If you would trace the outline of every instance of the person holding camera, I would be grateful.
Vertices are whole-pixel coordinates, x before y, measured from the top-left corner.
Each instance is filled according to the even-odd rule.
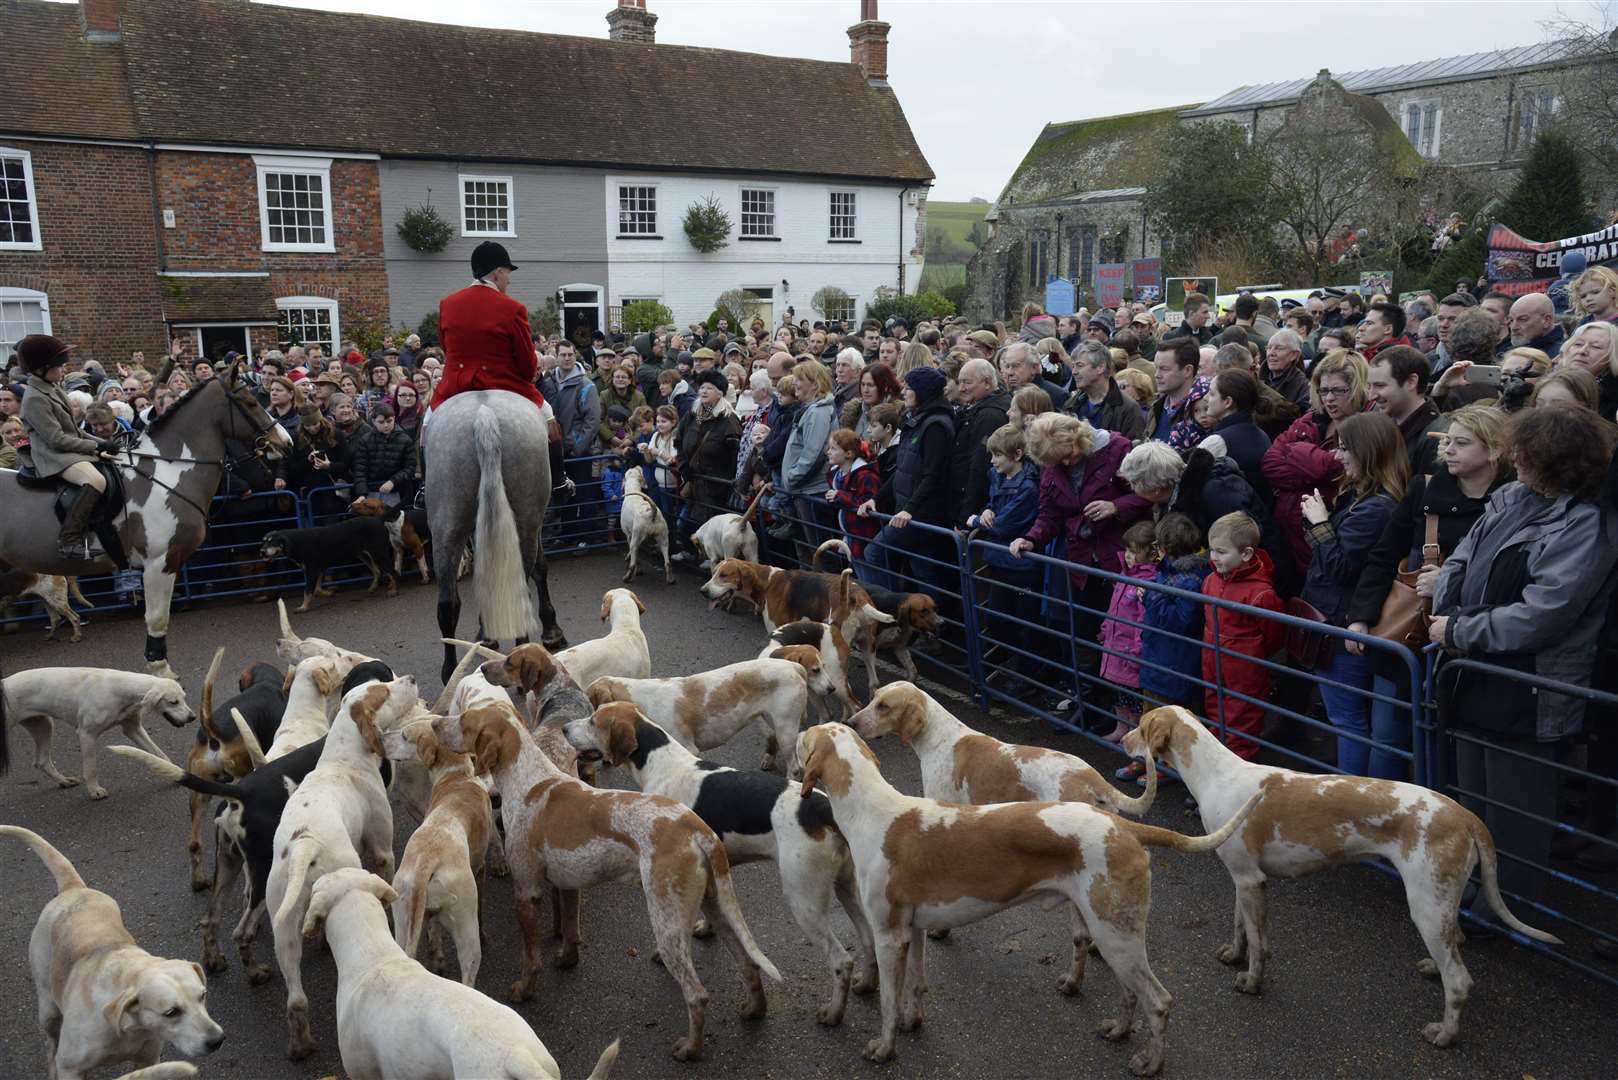
[[[1398,574],[1416,572],[1414,590],[1429,607],[1446,552],[1453,552],[1484,512],[1490,495],[1513,478],[1505,457],[1508,417],[1501,409],[1486,403],[1474,403],[1450,415],[1448,431],[1437,469],[1417,473],[1376,544],[1366,556],[1348,611],[1349,630],[1366,635],[1379,621]],[[1408,779],[1405,760],[1385,748],[1410,749],[1412,724],[1410,710],[1383,698],[1412,701],[1407,669],[1381,650],[1366,650],[1360,642],[1346,642],[1348,653],[1370,657],[1376,698],[1371,703],[1371,735],[1376,745],[1369,750],[1368,776],[1385,779]]]

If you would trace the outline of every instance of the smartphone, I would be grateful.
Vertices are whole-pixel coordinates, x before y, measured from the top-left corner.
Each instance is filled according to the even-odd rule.
[[[1502,368],[1497,365],[1473,365],[1466,370],[1465,374],[1466,382],[1497,387],[1501,384]]]

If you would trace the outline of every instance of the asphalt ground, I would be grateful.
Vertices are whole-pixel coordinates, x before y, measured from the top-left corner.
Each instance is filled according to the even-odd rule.
[[[1396,880],[1366,868],[1343,868],[1269,886],[1272,956],[1262,997],[1242,996],[1213,954],[1230,932],[1233,890],[1216,856],[1155,851],[1149,952],[1156,973],[1173,995],[1165,1075],[1187,1077],[1609,1077],[1618,1073],[1618,992],[1503,940],[1476,941],[1462,948],[1475,982],[1458,1047],[1438,1051],[1420,1038],[1420,1027],[1441,1014],[1441,988],[1415,972],[1424,952]],[[654,947],[642,896],[630,883],[598,888],[583,898],[583,962],[572,971],[545,970],[533,1001],[518,1007],[571,1078],[587,1075],[603,1046],[622,1039],[618,1078],[1044,1077],[1125,1076],[1133,1046],[1101,1042],[1094,1030],[1118,1008],[1117,983],[1099,958],[1092,958],[1082,996],[1065,998],[1054,986],[1069,960],[1068,919],[1063,911],[1015,908],[929,945],[927,1019],[919,1033],[899,1035],[897,1060],[879,1068],[860,1057],[879,1020],[875,997],[853,997],[842,1027],[822,1028],[813,1016],[828,987],[825,968],[786,913],[775,869],[763,862],[737,869],[737,887],[750,927],[785,979],[768,989],[771,1012],[761,1021],[740,1021],[732,1007],[743,998],[739,972],[718,939],[695,944],[698,968],[711,997],[704,1060],[682,1065],[668,1055],[687,1020],[676,984],[650,957]],[[111,798],[92,803],[81,789],[59,790],[32,770],[31,740],[12,733],[13,770],[0,784],[0,821],[36,829],[66,853],[90,885],[114,895],[137,942],[160,956],[200,958],[198,921],[207,895],[189,891],[184,794],[102,749],[101,776]],[[314,1078],[341,1074],[334,1023],[335,967],[329,954],[312,949],[303,960],[317,1052],[302,1063],[285,1060],[284,983],[248,986],[228,940],[222,942],[231,967],[210,977],[209,1009],[228,1034],[222,1050],[200,1062],[204,1078]],[[7,842],[0,852],[0,1079],[44,1076],[26,945],[39,910],[52,894],[50,878],[31,852]],[[436,692],[439,655],[433,615],[434,593],[412,577],[395,600],[345,590],[294,621],[295,628],[376,655]],[[701,579],[684,572],[671,587],[652,574],[639,579],[655,675],[692,673],[755,655],[764,638],[758,618],[709,610],[696,589]],[[227,673],[274,656],[274,606],[222,600],[176,611],[170,655],[195,705],[212,649],[225,645]],[[0,637],[5,671],[53,664],[139,669],[143,628],[133,615],[96,616],[78,646],[45,642],[34,629]],[[564,629],[575,642],[597,634],[601,593],[618,584],[622,561],[606,554],[553,561],[552,590]],[[480,989],[499,997],[519,972],[520,952],[508,881],[491,881]],[[1121,757],[1001,710],[988,717],[953,698],[945,701],[970,723],[1001,738],[1074,749],[1110,773]],[[885,775],[903,791],[921,791],[915,757],[896,741],[877,744]],[[1147,820],[1193,833],[1202,831],[1175,788],[1164,788]],[[711,755],[731,765],[756,766],[763,736],[751,731]],[[151,733],[175,760],[182,760],[194,732],[168,728]],[[78,773],[73,734],[58,729],[55,754],[63,772]],[[401,854],[415,821],[396,802],[396,849]],[[257,942],[260,958],[274,957],[267,921]],[[628,786],[623,775],[609,769],[603,782]],[[226,931],[240,909],[226,908]]]

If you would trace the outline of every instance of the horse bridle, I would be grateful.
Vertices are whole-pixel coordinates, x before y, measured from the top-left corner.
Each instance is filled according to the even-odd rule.
[[[154,474],[143,473],[136,467],[135,458],[141,458],[157,462],[221,467],[226,479],[235,471],[239,463],[262,458],[270,445],[269,435],[278,426],[273,417],[267,426],[258,428],[246,405],[239,400],[235,389],[227,388],[225,392],[231,408],[229,429],[225,435],[226,441],[242,441],[237,438],[237,417],[244,419],[255,432],[251,451],[215,460],[180,456],[174,457],[127,447],[120,454],[127,459],[121,466],[180,498],[199,512],[204,520],[208,519],[209,511],[174,486],[161,480]]]

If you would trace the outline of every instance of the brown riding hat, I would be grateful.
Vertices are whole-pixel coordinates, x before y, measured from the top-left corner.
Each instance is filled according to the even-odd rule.
[[[51,335],[33,334],[24,337],[15,343],[14,350],[17,358],[23,368],[30,373],[42,375],[52,367],[66,362],[66,358],[74,348]]]

